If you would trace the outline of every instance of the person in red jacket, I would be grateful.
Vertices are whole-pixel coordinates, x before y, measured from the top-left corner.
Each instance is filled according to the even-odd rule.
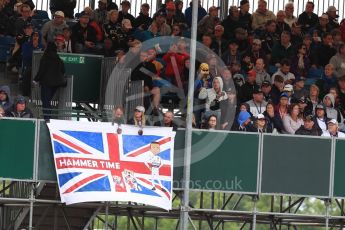
[[[181,79],[181,75],[184,67],[184,61],[186,57],[186,55],[182,53],[178,52],[178,48],[177,44],[173,43],[170,47],[169,51],[163,56],[163,60],[166,62],[165,77],[168,81],[181,88],[183,87]]]

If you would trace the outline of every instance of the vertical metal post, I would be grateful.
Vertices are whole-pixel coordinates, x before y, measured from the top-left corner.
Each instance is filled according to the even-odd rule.
[[[254,205],[253,210],[253,219],[252,230],[256,230],[256,226],[257,212],[257,202],[258,196],[253,196]]]
[[[32,230],[33,228],[33,210],[34,194],[34,185],[33,183],[31,187],[30,198],[30,206],[29,221],[29,230]]]
[[[190,56],[189,87],[187,101],[187,117],[186,121],[185,144],[184,165],[183,196],[183,200],[181,208],[180,219],[181,217],[180,228],[181,230],[188,229],[188,223],[189,215],[188,211],[189,199],[189,190],[190,172],[191,156],[192,134],[192,124],[194,97],[194,79],[195,73],[196,51],[197,27],[198,0],[193,0],[192,4],[192,22],[191,33]]]
[[[109,208],[109,204],[107,201],[105,204],[105,230],[108,230],[108,222]]]
[[[326,230],[330,229],[329,228],[329,219],[330,205],[330,201],[331,203],[330,199],[326,199],[325,201],[326,209],[326,215],[325,219],[326,217],[326,221],[325,226],[326,224],[325,229]]]

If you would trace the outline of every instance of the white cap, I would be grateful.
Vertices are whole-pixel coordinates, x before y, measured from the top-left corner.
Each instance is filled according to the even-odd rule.
[[[131,29],[133,28],[131,24],[131,21],[128,19],[123,19],[122,21],[122,25],[124,28]]]
[[[290,84],[288,84],[284,86],[283,91],[290,92],[294,91],[293,90],[293,86]]]
[[[335,125],[338,125],[338,123],[336,119],[332,119],[328,121],[327,124],[330,124],[331,123]]]
[[[257,117],[257,119],[265,119],[265,116],[262,114],[258,114]]]
[[[144,113],[145,112],[145,108],[142,106],[136,106],[135,110],[139,111]]]
[[[59,16],[64,18],[65,17],[64,12],[60,11],[56,11],[54,14],[55,16]]]

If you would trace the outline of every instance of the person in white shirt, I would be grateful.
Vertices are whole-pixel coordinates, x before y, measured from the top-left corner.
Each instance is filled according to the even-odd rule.
[[[152,142],[150,145],[150,150],[148,158],[148,160],[146,163],[147,167],[149,167],[151,171],[151,176],[152,190],[156,190],[155,182],[157,181],[160,186],[162,191],[165,191],[161,183],[159,176],[159,170],[162,165],[162,160],[160,156],[159,157],[160,149],[160,144],[157,142]]]
[[[329,137],[334,137],[345,138],[345,134],[341,132],[339,132],[339,125],[336,119],[332,119],[327,122],[327,127],[328,127],[327,131],[323,132],[322,136]]]

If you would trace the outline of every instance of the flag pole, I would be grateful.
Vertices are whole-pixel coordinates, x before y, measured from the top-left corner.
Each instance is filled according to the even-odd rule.
[[[190,173],[191,157],[192,135],[192,125],[194,97],[194,87],[195,73],[196,51],[197,27],[198,10],[199,0],[192,0],[192,20],[191,33],[190,56],[189,83],[187,102],[187,107],[186,128],[185,137],[184,162],[183,190],[183,198],[181,207],[180,220],[180,229],[183,230],[188,229],[189,213],[189,191]]]

